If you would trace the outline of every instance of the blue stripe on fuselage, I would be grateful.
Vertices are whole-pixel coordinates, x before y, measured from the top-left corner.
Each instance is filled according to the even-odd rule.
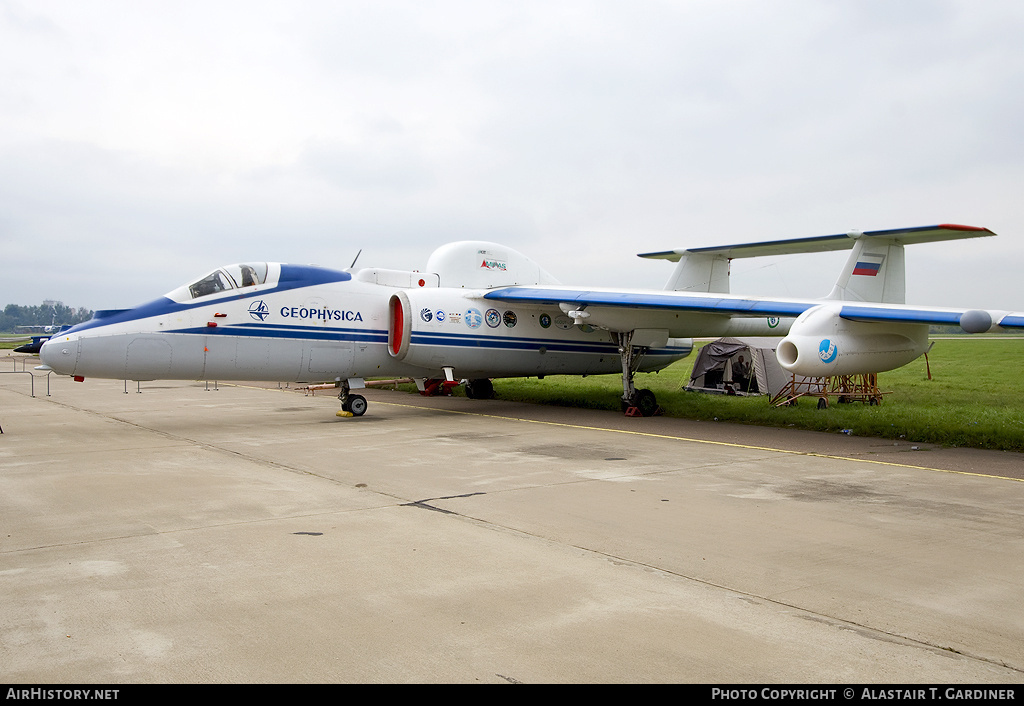
[[[619,356],[617,345],[611,342],[596,341],[592,342],[546,338],[509,337],[446,332],[412,332],[410,344],[457,348],[478,348],[516,350],[536,350],[543,347],[552,352],[591,353]],[[362,342],[386,344],[388,340],[388,331],[379,329],[331,328],[269,324],[239,324],[214,327],[197,327],[169,330],[163,333],[220,337],[240,337]],[[692,346],[659,348],[650,350],[647,355],[662,355],[685,356],[692,350]]]
[[[387,330],[369,329],[307,327],[276,325],[231,325],[214,327],[197,327],[168,331],[167,333],[229,337],[262,338],[349,341],[379,343],[387,343]]]
[[[485,336],[435,332],[414,332],[410,336],[410,344],[439,346],[440,347],[485,348],[515,350],[535,350],[541,347],[554,352],[595,353],[619,356],[618,347],[616,343],[598,341],[590,342],[575,340],[539,338]],[[692,346],[659,348],[648,351],[648,355],[686,355],[692,350]]]

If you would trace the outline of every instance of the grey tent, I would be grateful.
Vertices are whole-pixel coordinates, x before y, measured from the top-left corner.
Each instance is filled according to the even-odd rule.
[[[735,338],[728,337],[719,339],[705,345],[698,354],[686,390],[725,394],[755,395],[768,394],[773,398],[788,384],[793,380],[792,374],[788,373],[779,364],[774,352],[781,338],[759,337]],[[798,383],[806,379],[801,376],[797,376]]]

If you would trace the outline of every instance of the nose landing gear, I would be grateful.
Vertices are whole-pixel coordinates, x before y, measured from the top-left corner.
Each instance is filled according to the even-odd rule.
[[[366,412],[368,405],[367,400],[363,396],[356,394],[351,394],[351,388],[362,389],[365,385],[362,379],[354,379],[342,380],[339,385],[340,389],[339,399],[341,400],[342,409],[336,416],[352,416],[357,417],[362,416]]]

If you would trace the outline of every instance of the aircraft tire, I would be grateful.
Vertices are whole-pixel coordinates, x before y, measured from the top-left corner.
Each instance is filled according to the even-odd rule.
[[[637,408],[644,417],[652,416],[657,412],[658,406],[655,394],[647,389],[642,389],[637,391],[634,403]]]
[[[368,404],[365,398],[360,395],[350,395],[347,402],[343,405],[343,409],[350,412],[357,417],[362,416],[367,411]]]
[[[492,382],[487,378],[468,380],[465,385],[465,393],[468,399],[489,399],[493,397],[494,392]]]

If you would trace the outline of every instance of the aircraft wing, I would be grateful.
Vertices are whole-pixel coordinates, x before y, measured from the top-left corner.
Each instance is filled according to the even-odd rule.
[[[1004,311],[970,310],[956,309],[882,306],[875,306],[860,304],[844,304],[840,311],[841,318],[853,321],[899,323],[913,323],[935,325],[961,325],[969,332],[982,332],[972,331],[965,318],[976,317],[986,313],[991,319],[990,325],[996,325],[1002,328],[1011,329],[1024,328],[1024,314]]]
[[[722,295],[698,295],[687,292],[640,290],[577,289],[567,287],[514,286],[491,290],[483,298],[502,301],[553,305],[573,304],[579,307],[592,306],[695,312],[714,314],[759,316],[797,316],[821,302],[810,300],[781,300]]]
[[[823,304],[837,305],[840,318],[853,321],[940,325],[961,325],[968,332],[981,332],[996,326],[1012,329],[1024,328],[1024,313],[899,305],[810,300],[792,300],[724,295],[713,295],[673,291],[586,289],[566,287],[515,286],[495,289],[484,295],[486,299],[543,305],[559,306],[565,311],[568,304],[578,310],[595,307],[642,311],[647,326],[652,325],[651,312],[663,311],[667,322],[675,313],[682,312],[737,317],[795,317],[816,306]],[[601,321],[589,322],[601,326]]]

